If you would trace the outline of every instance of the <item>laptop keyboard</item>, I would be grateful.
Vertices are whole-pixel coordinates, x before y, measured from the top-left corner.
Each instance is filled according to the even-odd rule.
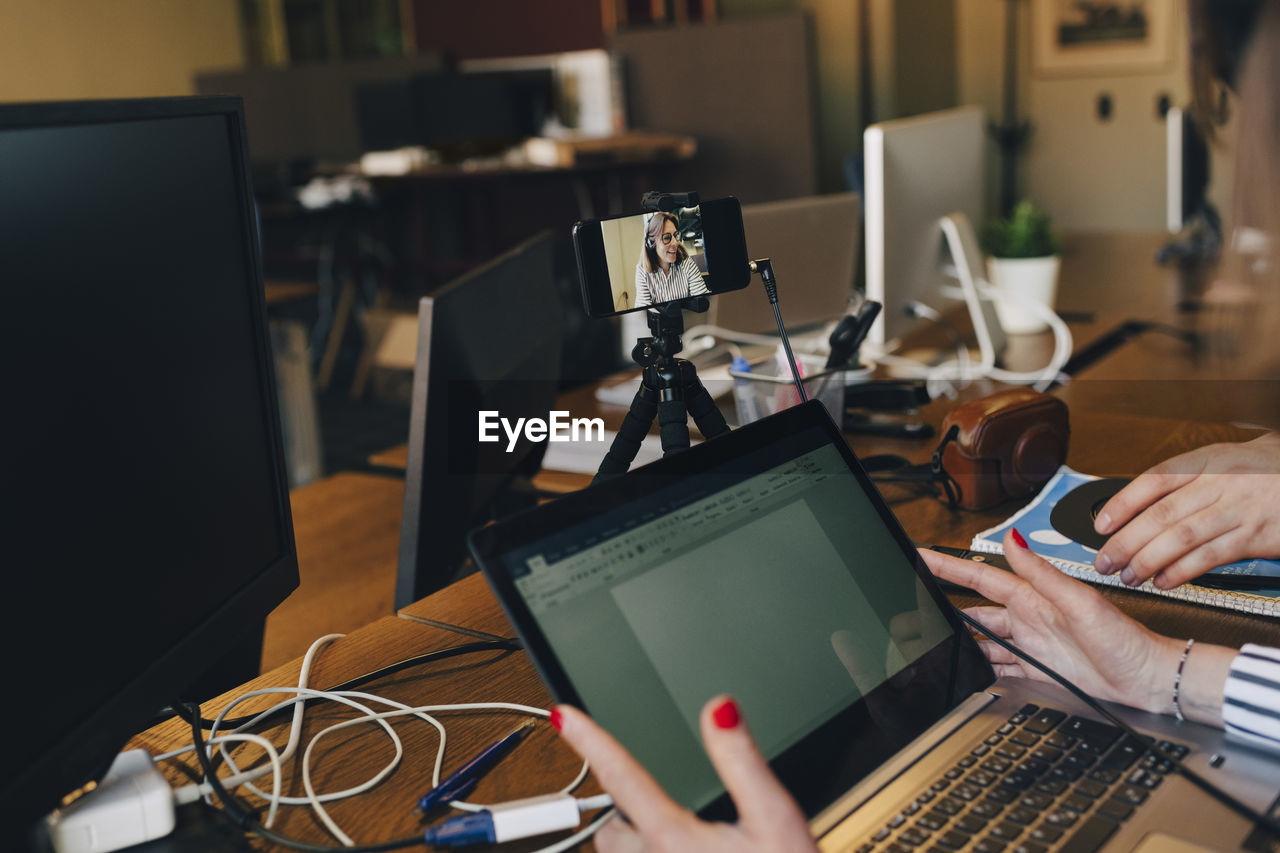
[[[1078,853],[1099,849],[1175,768],[1170,760],[1146,753],[1143,743],[1114,726],[1028,703],[864,843],[848,848],[855,853],[892,853],[973,851],[980,853],[1045,853],[1050,850]],[[1160,740],[1164,752],[1181,760],[1189,750],[1182,745]]]

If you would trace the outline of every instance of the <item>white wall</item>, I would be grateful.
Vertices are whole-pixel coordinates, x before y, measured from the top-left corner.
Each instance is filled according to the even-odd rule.
[[[1156,230],[1164,226],[1166,162],[1164,124],[1157,114],[1156,103],[1160,93],[1168,93],[1174,104],[1185,105],[1189,100],[1186,10],[1182,0],[1158,0],[1172,5],[1171,60],[1158,72],[1046,76],[1032,71],[1031,33],[1033,3],[1019,3],[1019,117],[1032,121],[1032,137],[1022,153],[1018,194],[1036,200],[1063,228],[1119,231]],[[992,0],[957,0],[958,78],[961,102],[983,104],[992,118],[1000,119],[1002,100],[1005,3]],[[1229,211],[1230,159],[1222,150],[1215,152],[1211,196],[1224,214]],[[1095,104],[1100,93],[1110,94],[1113,110],[1110,121],[1098,120]],[[998,198],[998,162],[993,153],[988,165],[989,200]]]
[[[643,216],[629,216],[621,218],[606,220],[601,223],[602,239],[608,272],[614,295],[616,311],[634,307],[637,295],[635,291],[635,270],[643,248],[645,220]],[[627,295],[627,301],[624,305],[619,298],[624,291]]]
[[[179,95],[192,93],[192,75],[198,69],[242,67],[245,61],[235,0],[0,0],[0,101],[22,101]]]

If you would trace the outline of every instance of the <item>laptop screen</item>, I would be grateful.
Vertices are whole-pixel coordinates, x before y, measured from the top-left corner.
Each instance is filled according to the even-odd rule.
[[[615,500],[593,501],[595,512],[569,513],[496,559],[497,573],[481,558],[501,598],[517,597],[512,620],[532,622],[530,649],[560,699],[576,700],[625,744],[678,801],[696,810],[709,805],[725,792],[699,743],[698,716],[703,703],[718,693],[731,693],[738,701],[766,758],[781,758],[827,727],[848,751],[855,731],[889,724],[891,740],[902,746],[918,733],[920,715],[882,714],[894,704],[882,688],[904,698],[920,692],[902,689],[931,676],[954,687],[954,679],[920,663],[932,657],[954,658],[955,627],[913,567],[913,558],[869,483],[855,475],[848,452],[818,407],[819,416],[790,417],[793,429],[745,429],[706,445],[717,453],[684,456],[697,470],[658,463],[614,482],[584,493],[626,493]],[[930,723],[962,697],[942,698],[934,688]],[[874,767],[859,746],[851,757],[863,774]],[[850,765],[846,760],[839,775],[847,788]],[[556,690],[562,673],[571,689]]]

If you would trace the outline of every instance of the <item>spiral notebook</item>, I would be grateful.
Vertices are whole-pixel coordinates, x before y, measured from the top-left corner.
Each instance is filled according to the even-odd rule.
[[[1059,499],[1081,484],[1097,478],[1077,472],[1063,465],[1032,502],[1004,522],[975,536],[970,546],[970,550],[988,553],[1001,553],[1004,534],[1011,527],[1016,526],[1034,552],[1068,575],[1091,583],[1128,588],[1114,575],[1102,575],[1092,567],[1097,551],[1071,539],[1054,529],[1050,521],[1050,513]],[[1233,591],[1213,589],[1189,583],[1170,590],[1159,589],[1149,581],[1134,589],[1156,595],[1244,612],[1280,617],[1280,590]],[[1280,562],[1264,559],[1252,559],[1229,564],[1213,570],[1211,574],[1260,575],[1280,577]]]

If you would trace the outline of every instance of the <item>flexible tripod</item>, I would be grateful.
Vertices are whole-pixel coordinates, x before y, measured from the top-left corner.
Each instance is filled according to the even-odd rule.
[[[646,313],[652,337],[641,337],[632,351],[632,359],[643,368],[641,383],[619,430],[592,481],[599,481],[627,472],[657,415],[664,457],[691,446],[686,416],[692,414],[698,429],[705,438],[710,439],[730,431],[727,423],[698,377],[693,362],[676,357],[681,350],[684,325],[682,310],[686,308],[701,313],[709,309],[709,299],[702,295],[668,303]]]

